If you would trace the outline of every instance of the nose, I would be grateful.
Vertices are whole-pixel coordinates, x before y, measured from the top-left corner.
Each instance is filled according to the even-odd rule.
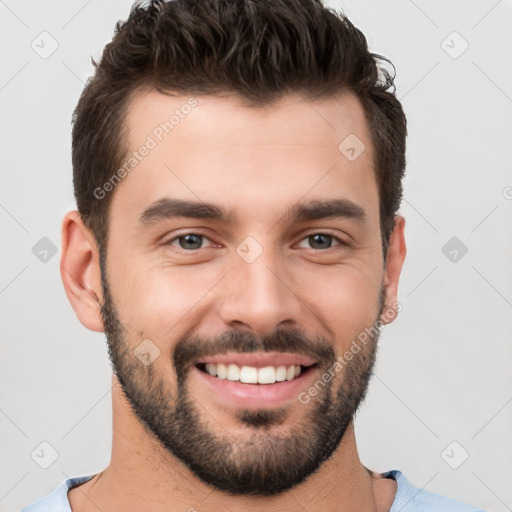
[[[233,259],[234,267],[221,290],[222,295],[219,314],[224,324],[236,329],[248,329],[260,336],[267,335],[284,326],[293,327],[297,325],[303,311],[304,305],[299,297],[296,283],[290,268],[286,266],[286,262],[280,261],[273,251],[265,249],[255,261],[249,262],[235,253]]]

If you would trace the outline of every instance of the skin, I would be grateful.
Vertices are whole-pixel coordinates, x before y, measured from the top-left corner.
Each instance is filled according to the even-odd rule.
[[[121,320],[134,347],[144,338],[153,339],[164,356],[156,359],[153,367],[175,385],[168,357],[179,340],[190,334],[213,336],[231,329],[243,329],[262,337],[283,326],[297,326],[310,335],[318,334],[330,342],[338,355],[349,349],[353,339],[378,318],[380,289],[385,286],[385,309],[397,301],[398,282],[406,252],[404,233],[405,219],[398,215],[384,263],[379,222],[379,195],[373,167],[373,147],[362,107],[354,95],[345,92],[334,98],[307,102],[297,95],[289,95],[271,108],[248,108],[232,97],[197,97],[198,105],[114,188],[110,212],[107,269],[109,288]],[[67,493],[73,511],[151,510],[156,511],[286,511],[307,510],[340,511],[389,511],[396,492],[396,482],[366,469],[359,459],[352,421],[334,455],[320,466],[318,471],[289,491],[270,497],[231,496],[205,485],[147,432],[136,418],[113,373],[113,440],[110,466],[90,480]],[[74,210],[63,221],[61,272],[66,293],[82,325],[94,331],[104,332],[100,308],[103,301],[98,249],[93,235]],[[130,129],[128,144],[132,151],[140,147],[155,127],[189,99],[185,96],[167,96],[153,91],[137,94],[130,105],[127,122]],[[218,204],[234,212],[234,221],[228,224],[202,219],[174,218],[141,229],[137,218],[150,203],[165,196]],[[326,219],[297,223],[283,217],[296,202],[347,198],[365,208],[368,220],[363,224],[351,219]],[[219,435],[226,431],[242,439],[251,437],[251,427],[239,423],[233,411],[195,378],[190,380],[190,394],[201,406],[203,420]],[[190,255],[175,241],[172,246],[162,244],[197,230],[206,235],[202,248]],[[349,161],[337,148],[349,134],[356,134],[367,148],[355,161]],[[249,235],[261,245],[263,253],[250,264],[237,254],[236,247]],[[349,244],[315,251],[307,236],[325,231]],[[280,427],[285,433],[306,414],[309,406],[294,401]],[[338,389],[343,372],[333,380],[333,389]],[[383,324],[393,321],[383,315]]]

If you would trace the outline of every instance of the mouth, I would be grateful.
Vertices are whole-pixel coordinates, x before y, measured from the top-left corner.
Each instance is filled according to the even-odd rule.
[[[316,366],[316,363],[308,366],[299,364],[258,367],[246,365],[240,366],[234,363],[198,363],[195,367],[204,373],[222,380],[235,381],[248,384],[260,384],[264,385],[295,380],[310,369]]]
[[[294,354],[266,353],[232,353],[205,358],[192,365],[191,372],[207,393],[212,393],[215,401],[245,408],[270,408],[283,405],[297,400],[299,393],[307,388],[313,380],[317,371],[318,363],[310,358]]]

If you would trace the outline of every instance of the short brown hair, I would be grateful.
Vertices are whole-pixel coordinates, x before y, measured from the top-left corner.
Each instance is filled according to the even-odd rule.
[[[74,191],[78,209],[86,225],[92,230],[101,251],[106,249],[108,230],[108,211],[112,193],[99,200],[93,192],[112,177],[125,159],[128,151],[125,121],[130,99],[140,89],[152,89],[165,94],[204,95],[234,94],[253,107],[269,105],[286,94],[298,92],[309,100],[331,97],[345,90],[355,92],[364,109],[375,151],[374,165],[379,191],[379,208],[383,253],[387,254],[389,239],[402,197],[402,179],[405,171],[406,119],[400,103],[395,95],[393,75],[379,63],[390,60],[369,51],[365,36],[342,13],[323,6],[319,0],[154,0],[145,6],[135,2],[126,21],[117,23],[113,39],[105,47],[99,64],[92,60],[96,71],[86,84],[73,115],[72,152]]]

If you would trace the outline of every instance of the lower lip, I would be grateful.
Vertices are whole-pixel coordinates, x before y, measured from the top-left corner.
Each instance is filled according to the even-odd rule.
[[[305,390],[316,372],[316,367],[311,367],[304,371],[297,377],[290,381],[277,382],[273,384],[253,384],[243,383],[239,381],[232,381],[225,379],[220,379],[202,371],[194,366],[190,371],[194,375],[211,390],[224,401],[228,401],[237,406],[247,408],[266,408],[280,406],[292,401],[297,401],[299,393]]]

